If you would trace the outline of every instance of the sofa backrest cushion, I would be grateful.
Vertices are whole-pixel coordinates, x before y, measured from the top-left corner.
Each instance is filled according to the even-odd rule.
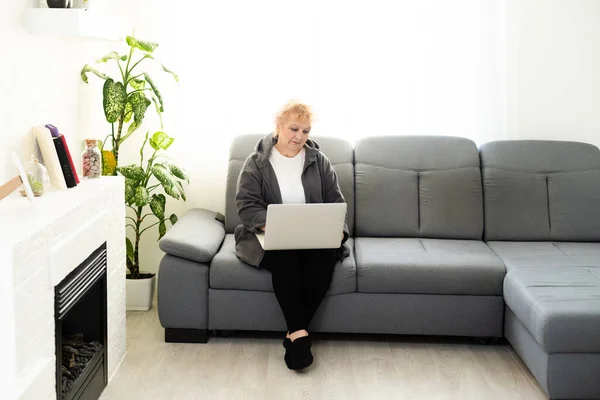
[[[600,149],[590,144],[566,141],[522,140],[506,140],[486,143],[480,147],[484,197],[485,223],[484,239],[489,240],[516,240],[595,241],[600,239]]]
[[[355,186],[356,204],[355,227],[356,236],[387,237],[425,237],[436,238],[481,239],[483,227],[482,192],[478,150],[474,142],[465,138],[445,136],[380,136],[358,140],[355,146]]]
[[[342,139],[316,135],[309,136],[320,145],[321,151],[330,161],[334,168],[338,177],[340,187],[348,206],[348,224],[351,235],[353,231],[354,219],[354,184],[353,151],[352,145],[348,142]],[[243,135],[235,138],[231,144],[227,178],[226,195],[225,228],[228,233],[232,233],[237,225],[241,224],[237,211],[235,202],[237,183],[243,164],[248,156],[253,152],[255,147],[258,142],[265,135]]]

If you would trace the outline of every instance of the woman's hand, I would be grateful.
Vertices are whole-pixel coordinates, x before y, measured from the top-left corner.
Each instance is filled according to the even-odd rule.
[[[266,225],[264,225],[259,228],[259,229],[263,231],[263,233],[266,229]]]

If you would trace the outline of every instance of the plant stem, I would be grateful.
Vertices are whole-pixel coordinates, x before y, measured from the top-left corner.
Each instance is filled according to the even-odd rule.
[[[123,83],[126,85],[128,83],[129,75],[131,71],[129,68],[130,63],[134,48],[131,45],[129,55],[127,61],[127,63],[125,71],[125,75],[123,81]]]
[[[127,96],[128,98],[133,94],[137,92],[146,91],[151,91],[151,88],[145,88],[141,89],[136,89],[128,93]]]
[[[155,156],[158,150],[155,150],[153,153],[152,157],[150,159],[147,164],[147,170],[146,168],[145,178],[143,182],[143,186],[146,187],[147,187],[149,180],[152,174],[150,172],[152,162],[155,158]]]
[[[123,82],[125,82],[125,75],[119,59],[116,60],[120,71],[122,76]]]
[[[144,55],[144,56],[133,65],[129,71],[129,73],[131,73],[137,65],[143,61],[144,59],[149,58]]]
[[[148,229],[149,229],[158,224],[167,220],[166,218],[161,220],[160,220],[156,222],[155,223],[150,225],[142,230],[140,233],[140,235]]]
[[[137,220],[136,224],[135,235],[136,233],[134,248],[134,258],[133,267],[131,273],[133,279],[139,279],[140,275],[139,260],[139,245],[141,234],[140,229],[142,221],[140,217],[143,209],[143,207],[138,207],[136,211]]]
[[[118,164],[118,159],[119,145],[121,137],[121,135],[123,127],[123,116],[121,116],[118,121],[118,126],[117,137],[113,144],[113,151],[115,158],[115,162],[117,166]]]
[[[127,84],[128,84],[133,80],[137,78],[138,78],[144,74],[142,73],[139,74],[131,77],[127,80]]]
[[[141,217],[142,221],[148,216],[155,215],[152,213],[149,213],[145,214],[145,215]]]

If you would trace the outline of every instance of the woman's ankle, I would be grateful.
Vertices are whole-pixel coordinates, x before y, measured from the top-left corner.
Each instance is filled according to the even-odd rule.
[[[309,335],[307,331],[303,329],[302,330],[298,330],[291,333],[288,333],[289,336],[288,336],[292,342],[301,337],[304,337]]]

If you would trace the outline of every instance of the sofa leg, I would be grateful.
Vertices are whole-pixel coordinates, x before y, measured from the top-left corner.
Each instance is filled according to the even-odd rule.
[[[195,329],[171,328],[165,328],[165,342],[170,343],[207,343],[208,339],[208,334],[207,330]]]
[[[236,332],[235,330],[214,330],[214,336],[216,337],[220,337],[224,338],[233,336],[237,333]]]
[[[488,344],[494,346],[499,345],[500,343],[501,338],[496,337],[492,337],[488,339]]]

